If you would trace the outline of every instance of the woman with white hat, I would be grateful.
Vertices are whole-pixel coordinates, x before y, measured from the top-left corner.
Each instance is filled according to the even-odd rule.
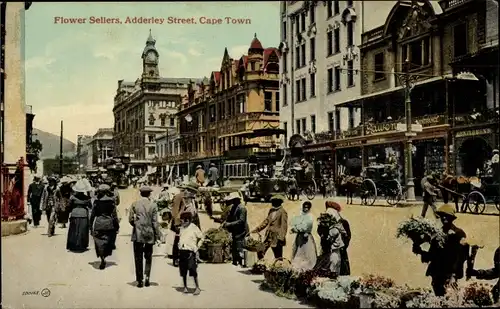
[[[91,201],[88,195],[88,186],[80,179],[72,188],[75,194],[70,197],[68,208],[70,214],[68,235],[67,240],[67,250],[74,252],[82,252],[87,250],[89,243],[89,211],[91,207]]]

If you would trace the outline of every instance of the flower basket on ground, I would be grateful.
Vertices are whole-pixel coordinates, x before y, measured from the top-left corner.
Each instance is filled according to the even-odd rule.
[[[208,229],[205,235],[205,240],[204,245],[200,250],[200,258],[204,257],[208,263],[224,263],[230,259],[230,254],[231,236],[225,229],[219,228]],[[206,252],[202,253],[201,250],[206,250]]]
[[[431,220],[419,217],[411,217],[411,218],[400,223],[398,227],[396,237],[400,238],[402,237],[407,238],[413,241],[417,245],[434,240],[441,246],[444,245],[445,239],[445,234],[436,222]]]
[[[314,301],[316,305],[322,308],[359,308],[359,297],[356,296],[361,292],[359,289],[360,287],[359,278],[348,276],[342,276],[334,280],[328,280],[316,285],[314,293]]]
[[[261,252],[264,250],[265,246],[263,242],[262,241],[262,237],[260,234],[256,234],[258,235],[258,239],[253,238],[250,236],[247,237],[245,243],[245,249],[252,252]]]
[[[252,267],[250,271],[252,274],[259,275],[264,274],[267,268],[267,264],[265,260],[264,259],[260,259],[262,260],[257,261]]]
[[[476,306],[481,307],[489,306],[493,304],[493,301],[490,294],[491,289],[491,285],[487,284],[479,283],[475,282],[465,287],[464,292],[464,301],[474,303]]]
[[[270,267],[268,267],[264,273],[265,281],[265,285],[271,289],[277,294],[281,296],[287,296],[290,289],[290,280],[293,273],[291,262],[289,260],[281,258],[282,259],[276,259]]]

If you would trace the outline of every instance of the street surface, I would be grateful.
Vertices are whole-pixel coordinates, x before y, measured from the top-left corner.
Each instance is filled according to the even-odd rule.
[[[155,247],[151,279],[152,287],[136,289],[132,249],[130,240],[131,228],[127,221],[126,210],[138,196],[138,189],[130,189],[121,190],[121,203],[119,210],[122,221],[116,249],[108,260],[108,267],[104,270],[97,269],[99,263],[94,251],[92,237],[89,251],[79,254],[66,251],[66,229],[56,229],[57,236],[50,238],[46,236],[46,222],[42,223],[44,228],[32,229],[26,234],[2,238],[2,307],[7,308],[206,308],[306,308],[299,303],[259,290],[259,283],[264,277],[251,275],[229,264],[218,265],[201,263],[199,270],[202,292],[200,296],[184,295],[177,290],[182,285],[178,271],[165,256],[170,250],[172,239],[170,234],[166,245]],[[426,287],[430,287],[430,279],[424,276],[426,267],[411,251],[411,244],[394,237],[398,223],[412,215],[420,215],[420,207],[400,208],[376,206],[345,205],[345,198],[336,199],[344,206],[342,214],[350,222],[352,234],[349,256],[353,276],[369,273],[391,277],[398,283]],[[499,244],[499,216],[459,214],[456,222],[472,239],[480,239],[485,246],[477,255],[476,268],[492,268],[493,252]],[[270,204],[248,203],[249,227],[253,228],[265,218]],[[290,219],[299,213],[301,203],[286,201],[285,205]],[[313,214],[316,218],[324,209],[324,199],[313,199]],[[205,214],[201,214],[201,225],[204,230],[216,226]],[[289,234],[284,256],[290,258],[294,236]],[[271,258],[273,253],[269,250],[266,258]]]

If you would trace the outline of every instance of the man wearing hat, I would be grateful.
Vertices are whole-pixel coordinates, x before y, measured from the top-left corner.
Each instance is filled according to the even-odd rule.
[[[42,195],[41,204],[42,211],[45,211],[47,219],[48,225],[48,229],[47,233],[49,237],[53,236],[55,232],[55,224],[56,220],[55,216],[56,216],[55,210],[57,202],[57,180],[53,177],[48,177],[48,185],[45,187]]]
[[[247,219],[247,211],[245,207],[241,202],[241,195],[237,192],[232,192],[225,198],[225,202],[231,207],[225,220],[221,226],[226,229],[231,233],[232,237],[232,244],[231,248],[232,256],[232,264],[236,266],[240,265],[243,266],[243,253],[245,238],[249,231]]]
[[[40,223],[42,212],[40,208],[43,192],[45,187],[38,176],[35,176],[33,182],[29,185],[28,190],[27,196],[31,209],[32,216],[33,222],[34,227],[38,227]]]
[[[271,247],[275,258],[282,258],[283,254],[283,248],[286,244],[286,239],[288,224],[288,216],[286,210],[282,206],[285,199],[282,195],[279,194],[272,196],[271,201],[272,207],[269,212],[267,218],[256,228],[251,233],[258,233],[263,230],[266,229],[264,244],[264,248],[262,252],[258,252],[258,258],[260,259],[264,258],[266,251]]]
[[[174,240],[172,251],[173,264],[176,266],[178,265],[179,250],[178,251],[179,235],[179,229],[181,222],[180,217],[181,213],[188,211],[192,213],[192,223],[196,225],[200,228],[200,222],[197,210],[198,206],[196,200],[196,194],[198,191],[198,185],[195,183],[187,183],[179,186],[180,192],[174,196],[172,203],[172,217],[171,230],[176,233]]]
[[[437,188],[431,183],[435,180],[432,174],[428,175],[423,177],[421,181],[421,185],[423,194],[423,206],[421,214],[421,216],[425,218],[425,216],[429,206],[431,207],[433,211],[435,216],[437,217],[436,211],[437,211],[435,204],[437,193],[436,195]]]
[[[195,176],[196,180],[196,182],[199,186],[203,186],[205,181],[205,172],[200,164],[196,168]]]
[[[437,241],[432,239],[429,251],[423,251],[419,245],[414,244],[413,249],[413,253],[421,255],[422,262],[429,264],[426,272],[426,276],[430,276],[432,280],[431,284],[436,296],[445,296],[447,286],[456,286],[456,280],[463,278],[464,272],[463,267],[468,255],[468,248],[464,243],[466,236],[465,232],[461,229],[452,224],[456,218],[454,207],[449,204],[445,204],[438,208],[436,212],[441,221],[443,231],[446,235],[444,246],[440,246]]]
[[[219,176],[219,172],[215,164],[214,163],[210,163],[210,167],[208,173],[209,181],[207,185],[208,187],[214,186],[218,184]]]
[[[110,189],[114,196],[115,201],[115,205],[117,208],[120,202],[120,198],[116,182],[115,183],[111,177],[107,177],[104,181],[104,184],[110,186]]]
[[[153,247],[154,244],[161,241],[161,233],[157,218],[158,214],[157,205],[150,198],[152,190],[149,186],[144,186],[140,188],[141,198],[132,204],[129,213],[129,222],[132,226],[133,230],[131,239],[133,243],[137,287],[142,288],[144,283],[146,287],[150,285],[150,277],[152,261]],[[143,260],[145,260],[145,269],[143,269]]]

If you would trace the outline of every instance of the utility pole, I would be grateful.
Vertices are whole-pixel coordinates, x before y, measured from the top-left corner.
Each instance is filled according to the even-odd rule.
[[[59,172],[61,178],[63,175],[63,122],[61,119],[60,137],[60,141],[59,158]]]

